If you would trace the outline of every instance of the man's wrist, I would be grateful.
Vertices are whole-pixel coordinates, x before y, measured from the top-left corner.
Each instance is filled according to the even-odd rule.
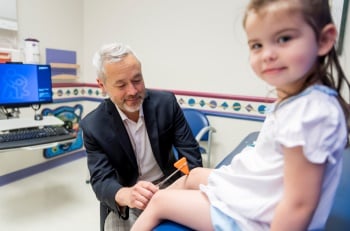
[[[129,206],[127,198],[128,198],[128,188],[124,187],[122,188],[121,188],[116,192],[115,197],[115,201],[118,206],[122,207]]]
[[[125,220],[127,220],[129,216],[129,209],[126,198],[127,198],[127,188],[122,188],[118,190],[115,195],[115,202],[119,216],[120,217]]]

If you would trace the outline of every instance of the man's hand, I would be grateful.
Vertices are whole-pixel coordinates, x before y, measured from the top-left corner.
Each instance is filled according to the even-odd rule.
[[[116,193],[115,198],[116,201],[119,206],[127,206],[131,208],[137,208],[142,210],[145,209],[148,203],[152,197],[159,189],[157,186],[150,182],[144,181],[138,181],[134,186],[130,187],[126,187],[122,188]]]

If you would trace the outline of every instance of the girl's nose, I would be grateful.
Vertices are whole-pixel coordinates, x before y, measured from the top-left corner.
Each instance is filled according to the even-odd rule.
[[[263,52],[263,56],[262,57],[264,62],[269,62],[273,61],[277,58],[277,54],[275,49],[272,47],[265,47]]]

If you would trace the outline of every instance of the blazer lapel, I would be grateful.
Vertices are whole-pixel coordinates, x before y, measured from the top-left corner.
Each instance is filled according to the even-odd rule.
[[[155,157],[156,158],[158,163],[161,163],[160,158],[160,149],[158,141],[158,136],[159,138],[157,123],[157,118],[154,112],[154,106],[150,97],[149,93],[147,91],[147,94],[143,103],[144,117],[147,131],[150,141],[151,146]]]
[[[114,134],[118,137],[117,140],[122,148],[124,152],[135,166],[133,167],[138,168],[137,163],[136,157],[134,151],[132,147],[131,142],[126,129],[122,120],[116,108],[116,107],[112,101],[108,100],[107,109],[109,114],[113,121],[111,124],[112,124],[112,130],[114,130]]]

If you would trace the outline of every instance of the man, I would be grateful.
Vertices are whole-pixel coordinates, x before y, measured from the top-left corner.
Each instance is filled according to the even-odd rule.
[[[178,158],[185,156],[190,169],[203,165],[198,144],[193,136],[173,93],[146,89],[141,69],[141,63],[130,48],[122,44],[114,43],[104,46],[94,55],[93,63],[97,70],[97,82],[99,86],[109,97],[83,119],[80,124],[83,131],[84,144],[87,152],[88,166],[91,177],[90,181],[101,206],[101,230],[128,230],[154,194],[159,188],[156,184],[176,170],[173,165],[176,160],[172,150],[174,146],[178,153]],[[179,173],[175,178],[180,177]]]

